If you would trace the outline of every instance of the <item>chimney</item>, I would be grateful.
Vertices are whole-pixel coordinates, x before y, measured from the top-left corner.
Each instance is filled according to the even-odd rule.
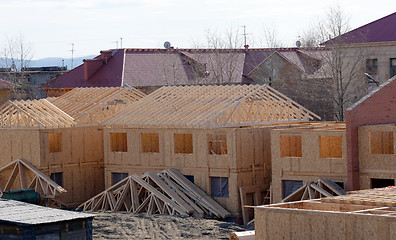
[[[83,60],[84,76],[84,80],[88,81],[90,77],[104,64],[104,60],[100,58],[98,59],[85,59]]]
[[[247,45],[244,45],[245,50],[248,50],[249,46],[250,45],[245,44]]]
[[[99,52],[101,53],[101,59],[103,60],[110,59],[108,58],[112,57],[112,51],[103,51]]]

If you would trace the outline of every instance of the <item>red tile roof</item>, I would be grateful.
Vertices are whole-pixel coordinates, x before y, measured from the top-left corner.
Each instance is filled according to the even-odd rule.
[[[307,64],[312,61],[317,59],[304,53],[298,48],[283,48],[281,49],[166,49],[123,49],[104,51],[92,60],[88,60],[82,65],[58,77],[42,86],[42,88],[64,88],[87,87],[113,87],[126,85],[137,87],[173,85],[207,84],[232,83],[251,83],[254,81],[245,76],[251,71],[275,51],[275,50],[290,57],[290,61],[301,68],[301,70],[311,74],[312,69],[308,69]],[[89,71],[85,68],[85,73],[87,80],[84,79],[84,68],[91,67]],[[316,51],[317,49],[306,50],[309,51]]]
[[[353,30],[346,33],[338,37],[328,40],[320,45],[328,45],[340,43],[344,44],[361,43],[387,42],[392,42],[396,41],[396,12],[389,15]]]
[[[0,80],[0,89],[7,89],[11,88],[15,86],[15,84],[5,80],[1,79]]]

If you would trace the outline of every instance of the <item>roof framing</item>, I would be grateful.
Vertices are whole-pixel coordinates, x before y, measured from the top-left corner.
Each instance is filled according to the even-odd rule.
[[[296,122],[312,120],[315,118],[320,119],[320,117],[306,109],[297,103],[267,85],[229,85],[225,86],[183,86],[163,87],[130,106],[113,117],[104,122],[105,125],[139,128],[213,128],[248,126],[269,124],[287,122]]]
[[[50,101],[75,119],[78,124],[92,124],[101,122],[108,117],[112,116],[131,104],[133,102],[137,101],[146,95],[140,91],[132,87],[128,88],[116,87],[99,87],[97,88],[76,88],[55,99],[51,98]]]
[[[3,105],[0,109],[0,128],[49,128],[70,127],[75,125],[74,119],[61,110],[57,107],[45,99],[41,99],[39,100],[29,100],[9,101]]]

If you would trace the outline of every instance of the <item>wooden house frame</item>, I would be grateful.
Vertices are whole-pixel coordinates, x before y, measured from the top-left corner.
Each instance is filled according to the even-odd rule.
[[[378,188],[351,192],[347,195],[333,197],[323,198],[319,200],[310,200],[275,204],[264,206],[259,206],[255,208],[255,239],[259,240],[276,239],[328,239],[332,240],[345,239],[382,239],[386,240],[394,239],[396,222],[396,188]]]
[[[268,190],[271,180],[270,130],[279,124],[306,121],[319,117],[268,86],[250,85],[235,85],[233,86],[200,86],[178,87],[163,87],[128,107],[103,123],[104,131],[105,186],[110,187],[124,176],[135,174],[142,174],[149,171],[160,171],[167,168],[175,168],[191,179],[198,186],[211,196],[235,216],[239,215],[241,211],[239,189],[244,186],[263,185]]]
[[[68,205],[76,205],[95,195],[104,189],[103,174],[103,153],[102,130],[95,127],[78,127],[73,118],[45,99],[39,100],[11,101],[3,105],[0,109],[0,140],[1,144],[0,153],[0,167],[3,167],[17,159],[24,159],[52,179],[58,182],[68,192],[62,195],[58,200]]]
[[[285,128],[272,130],[271,135],[272,173],[272,199],[274,203],[278,203],[289,194],[300,188],[305,184],[316,181],[321,178],[331,180],[345,188],[347,183],[346,137],[345,130],[345,123],[324,122],[315,123],[296,125]]]
[[[51,98],[50,101],[69,115],[73,117],[77,124],[82,125],[96,125],[125,108],[136,101],[147,95],[132,87],[128,88],[124,87],[103,87],[101,88],[76,88],[56,98]]]
[[[358,130],[359,156],[359,177],[361,189],[386,187],[389,186],[395,186],[396,178],[396,167],[394,163],[396,159],[395,148],[395,140],[396,128],[395,124],[383,124],[379,125],[371,125],[359,126]]]

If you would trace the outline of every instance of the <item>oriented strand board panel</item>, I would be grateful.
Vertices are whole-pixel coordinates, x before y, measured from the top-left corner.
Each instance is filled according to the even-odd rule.
[[[283,199],[283,188],[282,182],[285,180],[300,181],[304,184],[315,181],[320,178],[329,179],[335,182],[343,183],[346,188],[347,174],[347,163],[345,151],[346,147],[345,123],[323,122],[315,123],[297,124],[286,127],[273,130],[271,134],[272,194],[274,203],[279,202]]]
[[[394,239],[394,233],[393,228],[396,223],[396,207],[385,206],[390,199],[396,202],[395,193],[396,189],[385,189],[373,189],[354,192],[348,195],[344,196],[342,202],[337,202],[338,197],[325,198],[321,200],[299,201],[298,202],[277,204],[256,207],[255,212],[256,239],[327,239],[331,240],[346,239]],[[367,205],[358,205],[364,203],[356,200],[365,197],[375,201],[366,202]]]
[[[394,139],[394,135],[396,131],[396,126],[393,124],[382,124],[380,125],[368,125],[359,127],[358,133],[359,143],[359,176],[361,189],[371,188],[371,179],[392,179],[396,180],[396,164],[395,166],[396,156],[394,150],[395,146]]]

